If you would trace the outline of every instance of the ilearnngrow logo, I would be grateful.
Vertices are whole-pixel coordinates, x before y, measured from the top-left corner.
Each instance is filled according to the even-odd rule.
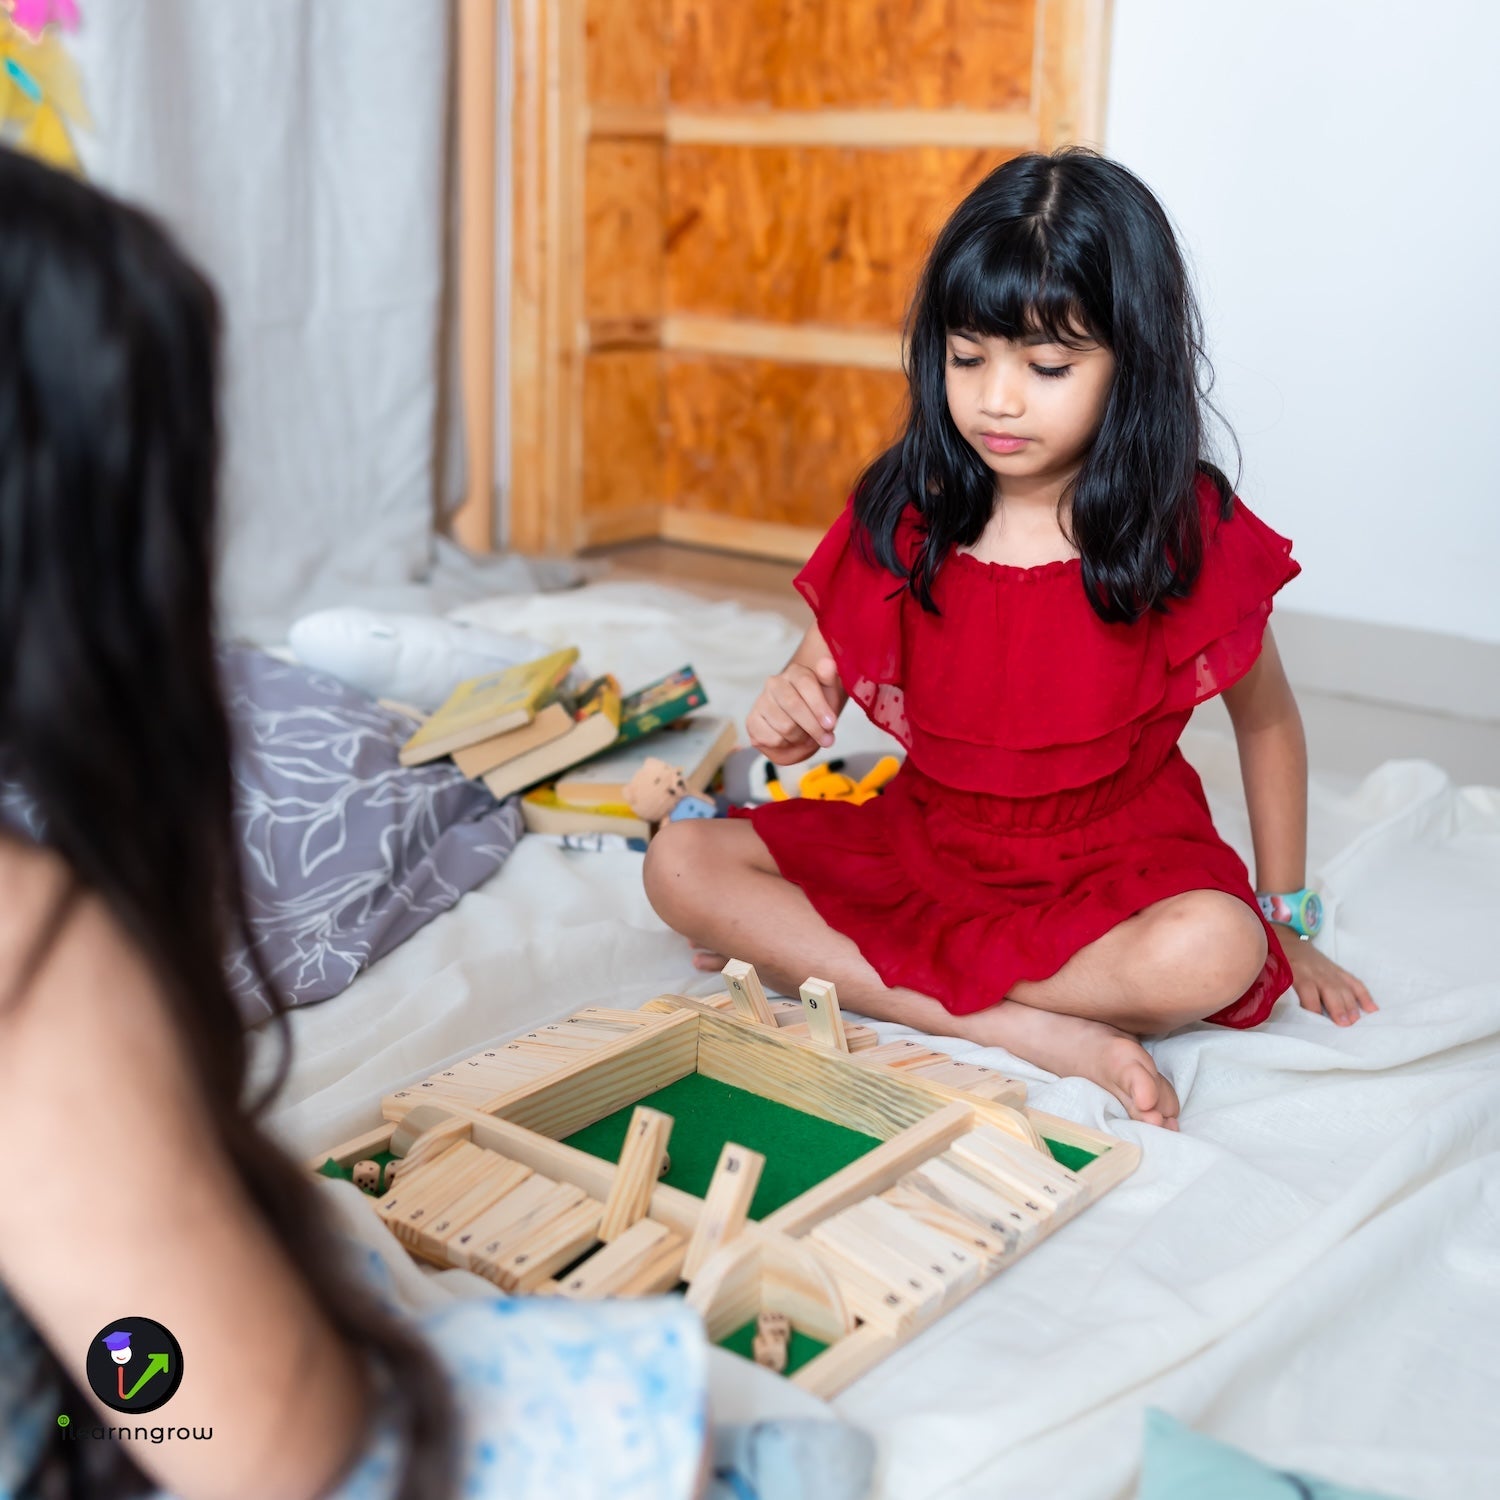
[[[101,1440],[132,1440],[157,1444],[172,1440],[193,1440],[200,1441],[212,1439],[213,1427],[130,1426],[96,1425],[90,1427],[74,1425],[69,1415],[63,1414],[57,1418],[58,1427],[65,1429],[64,1436],[66,1441]]]
[[[178,1390],[184,1373],[181,1347],[174,1335],[163,1325],[146,1317],[123,1317],[107,1325],[90,1343],[85,1362],[86,1375],[93,1393],[107,1408],[131,1415],[150,1413],[165,1405]]]

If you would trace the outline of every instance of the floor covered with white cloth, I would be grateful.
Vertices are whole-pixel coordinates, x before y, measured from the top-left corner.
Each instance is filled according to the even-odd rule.
[[[1032,1104],[1140,1143],[1139,1172],[839,1397],[836,1411],[878,1436],[882,1458],[879,1494],[895,1500],[994,1500],[998,1496],[1109,1500],[1134,1492],[1145,1407],[1155,1405],[1268,1461],[1415,1500],[1500,1495],[1500,1450],[1492,1416],[1500,1400],[1500,789],[1458,788],[1428,762],[1390,762],[1359,784],[1312,778],[1308,866],[1330,909],[1321,947],[1367,982],[1381,1011],[1344,1030],[1283,998],[1268,1023],[1249,1033],[1199,1025],[1150,1046],[1184,1102],[1180,1135],[1134,1124],[1101,1088],[944,1038],[930,1044],[1026,1078]],[[377,1123],[379,1096],[483,1045],[591,1004],[635,1006],[663,991],[703,993],[718,986],[692,969],[686,945],[659,922],[643,896],[639,854],[588,854],[525,838],[503,870],[331,1001],[296,1014],[294,1070],[271,1118],[291,1148],[304,1157]],[[581,648],[585,664],[634,686],[692,661],[716,710],[743,717],[765,676],[789,657],[798,633],[785,619],[644,584],[602,583],[575,592],[487,601],[458,612],[477,623]],[[1250,844],[1232,741],[1191,728],[1183,746],[1203,777],[1220,831],[1244,855]],[[715,1364],[721,1410],[735,1416],[801,1404],[782,1382],[726,1355]],[[405,1278],[415,1297],[493,1289],[464,1273]],[[831,754],[886,743],[851,707]],[[328,1184],[353,1221],[369,1220],[352,1187]]]

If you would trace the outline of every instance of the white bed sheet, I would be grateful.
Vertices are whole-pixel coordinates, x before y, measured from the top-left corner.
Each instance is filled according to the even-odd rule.
[[[1500,1494],[1500,1449],[1492,1423],[1500,1378],[1500,791],[1456,788],[1433,765],[1390,762],[1359,785],[1313,780],[1309,859],[1329,898],[1328,951],[1368,981],[1383,1009],[1346,1031],[1283,1000],[1269,1022],[1249,1034],[1198,1026],[1152,1046],[1185,1102],[1181,1135],[1135,1125],[1102,1089],[948,1040],[935,1045],[1026,1077],[1035,1105],[1139,1142],[1145,1157],[1135,1176],[836,1400],[836,1410],[880,1437],[882,1495],[906,1500],[1101,1499],[1131,1494],[1139,1466],[1143,1409],[1151,1403],[1271,1461],[1419,1500]],[[301,1155],[372,1125],[379,1095],[483,1044],[591,1003],[634,1006],[663,991],[712,988],[644,901],[638,856],[572,854],[526,839],[503,870],[337,998],[295,1017],[296,1066],[273,1119]],[[467,618],[583,648],[586,661],[636,682],[693,660],[719,709],[743,715],[765,674],[787,658],[797,633],[785,620],[644,585],[604,584],[568,594],[496,601],[464,610]],[[1191,729],[1184,746],[1203,775],[1221,832],[1244,852],[1249,838],[1232,743]],[[783,1382],[741,1377],[729,1391],[727,1355],[716,1366],[716,1390],[738,1415],[792,1401]],[[876,748],[884,736],[847,715],[838,748]],[[428,1296],[476,1291],[474,1279],[456,1271],[430,1279]],[[350,1188],[328,1186],[356,1223],[367,1219]]]

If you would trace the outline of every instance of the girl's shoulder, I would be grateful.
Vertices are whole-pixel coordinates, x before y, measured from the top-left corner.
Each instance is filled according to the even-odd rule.
[[[56,935],[59,920],[69,906],[76,885],[70,868],[57,853],[8,834],[0,833],[0,1012],[12,1001],[49,942]]]

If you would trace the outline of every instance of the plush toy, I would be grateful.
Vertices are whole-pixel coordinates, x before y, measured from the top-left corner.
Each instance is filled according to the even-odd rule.
[[[805,799],[846,802],[856,805],[861,805],[879,795],[881,790],[900,770],[900,762],[895,756],[884,756],[858,780],[844,771],[845,761],[838,759],[813,765],[804,772],[798,784],[798,796]]]
[[[624,787],[624,799],[638,817],[649,823],[656,823],[666,819],[680,802],[689,794],[681,770],[655,757],[649,757]]]
[[[863,752],[811,765],[802,773],[794,795],[820,800],[862,802],[870,800],[893,778],[902,764],[896,756]],[[755,750],[741,748],[732,753],[724,768],[724,792],[731,804],[746,805],[785,800],[794,794],[783,785],[779,768]]]
[[[727,798],[711,799],[690,794],[682,798],[670,812],[669,821],[709,820],[724,816],[727,812]]]

